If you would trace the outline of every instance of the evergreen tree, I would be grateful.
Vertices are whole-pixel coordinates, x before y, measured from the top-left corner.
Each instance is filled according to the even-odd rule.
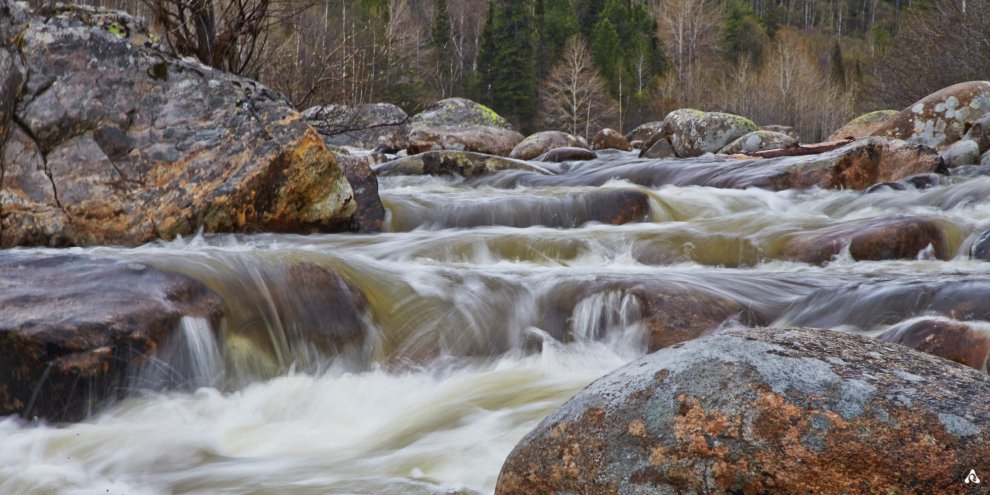
[[[839,87],[845,89],[847,86],[847,80],[841,47],[837,39],[832,50],[830,63],[831,67],[831,75],[833,83]]]
[[[474,99],[489,106],[493,105],[494,96],[491,83],[493,76],[492,68],[496,55],[495,0],[489,0],[486,19],[481,39],[477,61],[477,70],[473,77]]]
[[[601,13],[605,5],[605,0],[575,0],[575,10],[578,17],[579,27],[582,34],[588,39],[592,39],[594,29],[599,19]]]
[[[743,0],[731,0],[724,11],[719,48],[726,60],[734,64],[747,57],[753,65],[758,66],[762,64],[764,46],[768,37],[762,26],[757,20],[753,11],[748,2]]]
[[[434,7],[433,24],[431,28],[431,46],[433,50],[434,72],[434,84],[440,96],[445,97],[451,96],[458,78],[458,68],[452,44],[451,24],[446,0],[434,0]]]
[[[537,86],[534,6],[531,0],[496,0],[491,5],[490,18],[484,31],[480,61],[487,71],[482,77],[484,85],[488,92],[488,101],[494,110],[524,130],[529,130],[535,118]]]
[[[544,80],[551,67],[557,63],[562,55],[564,47],[568,39],[579,32],[578,20],[575,11],[573,0],[537,0],[535,10],[537,21],[537,76],[539,80]]]

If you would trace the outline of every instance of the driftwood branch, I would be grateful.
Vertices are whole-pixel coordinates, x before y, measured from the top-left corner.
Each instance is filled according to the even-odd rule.
[[[743,153],[748,156],[763,158],[772,158],[790,156],[797,156],[819,154],[833,150],[845,146],[854,141],[853,139],[845,139],[845,140],[794,146],[778,149],[748,153]]]

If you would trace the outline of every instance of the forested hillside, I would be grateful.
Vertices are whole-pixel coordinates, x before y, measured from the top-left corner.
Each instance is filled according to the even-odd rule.
[[[990,76],[990,4],[963,0],[475,0],[141,0],[102,0],[102,5],[130,10],[150,19],[170,48],[215,66],[254,77],[286,95],[299,108],[330,103],[394,102],[410,112],[448,96],[465,96],[486,104],[525,131],[552,128],[587,135],[604,126],[625,130],[681,107],[728,111],[750,116],[760,124],[794,125],[806,142],[821,139],[856,113],[881,108],[902,108],[924,95],[955,82]]]

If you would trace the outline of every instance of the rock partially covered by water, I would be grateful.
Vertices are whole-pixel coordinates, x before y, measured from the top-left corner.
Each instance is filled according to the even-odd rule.
[[[899,112],[895,110],[880,110],[861,115],[850,121],[835,131],[826,141],[836,141],[850,139],[858,139],[869,136],[876,132],[879,128],[898,115]]]
[[[449,98],[435,103],[410,119],[409,150],[410,154],[420,153],[433,150],[458,150],[475,152],[499,156],[508,156],[512,151],[524,138],[521,134],[513,130],[510,123],[487,107],[464,98]]]
[[[626,140],[631,143],[637,141],[641,142],[645,144],[653,140],[654,136],[663,131],[663,121],[654,121],[641,124],[625,135]]]
[[[615,149],[623,151],[631,151],[632,148],[629,142],[624,136],[614,129],[606,128],[595,134],[591,141],[591,146],[593,150]]]
[[[4,171],[0,194],[0,246],[45,245],[139,244],[158,238],[166,239],[198,232],[237,232],[262,230],[284,232],[337,231],[347,227],[354,212],[353,193],[335,159],[318,136],[284,98],[253,81],[223,73],[194,62],[177,59],[146,45],[148,40],[132,17],[80,7],[56,7],[47,19],[27,13],[19,5],[2,1],[0,5],[21,12],[9,18],[22,19],[26,22],[1,29],[0,39],[16,39],[27,76],[18,91],[17,115],[3,147]]]
[[[990,229],[980,234],[974,242],[969,253],[973,259],[977,259],[985,261],[990,261]]]
[[[39,257],[9,252],[0,255],[0,351],[4,358],[0,362],[0,415],[19,414],[26,418],[38,417],[54,421],[80,420],[106,401],[121,397],[128,385],[127,378],[133,375],[180,332],[180,319],[186,316],[204,318],[217,330],[221,314],[221,302],[218,296],[201,283],[188,277],[155,269],[141,264],[74,256]],[[179,375],[184,370],[172,370]]]
[[[990,81],[971,81],[950,86],[925,97],[901,112],[874,132],[873,135],[897,138],[934,148],[943,148],[961,139],[971,125],[990,112]]]
[[[669,139],[678,157],[692,157],[699,156],[705,153],[716,153],[733,141],[746,134],[758,130],[756,124],[746,118],[732,114],[716,112],[707,112],[691,109],[680,109],[672,112],[665,117],[663,124],[663,132]]]
[[[553,336],[562,340],[577,338],[603,338],[602,333],[616,326],[615,322],[623,321],[627,324],[641,324],[646,333],[647,348],[651,352],[708,334],[730,321],[739,321],[749,324],[761,324],[763,317],[741,303],[724,294],[695,285],[673,281],[642,279],[615,279],[568,283],[555,287],[548,297],[552,303],[545,311],[543,325]],[[582,314],[581,307],[590,304],[589,308],[608,307],[607,311],[591,313],[595,319],[589,322]],[[608,312],[620,311],[621,315]],[[583,324],[587,328],[578,328]]]
[[[557,163],[569,161],[582,161],[593,160],[597,158],[597,154],[593,151],[580,147],[564,147],[560,148],[555,148],[535,158],[535,161]]]
[[[516,446],[503,465],[495,493],[499,495],[541,493],[810,493],[828,490],[837,493],[952,493],[962,490],[964,477],[990,455],[990,378],[986,374],[899,346],[836,331],[809,329],[755,329],[724,332],[653,353],[598,380],[545,419]]]
[[[990,355],[990,331],[959,321],[937,318],[917,318],[898,324],[876,337],[879,340],[903,345],[913,349],[947,359],[984,372],[988,371],[988,355]]]
[[[510,158],[525,160],[532,160],[554,149],[561,148],[579,148],[588,149],[587,144],[581,139],[565,132],[557,131],[542,131],[529,136],[517,145],[514,148],[509,155]]]
[[[940,150],[939,153],[947,167],[951,168],[966,165],[977,165],[980,161],[980,153],[979,146],[976,141],[966,139],[962,139]]]
[[[763,151],[786,148],[798,145],[798,140],[795,138],[783,133],[761,130],[746,134],[735,140],[719,151],[720,154],[727,154],[752,153]]]
[[[432,151],[400,158],[374,167],[377,176],[405,175],[450,175],[455,174],[464,177],[472,177],[486,174],[501,170],[522,170],[544,175],[550,175],[549,171],[538,166],[524,161],[477,153],[458,151]]]
[[[329,105],[312,107],[302,112],[303,117],[318,131],[328,145],[337,146],[350,146],[368,149],[377,149],[389,153],[394,153],[406,148],[408,131],[406,123],[409,117],[402,109],[395,105],[387,103],[370,103],[355,106],[343,105]]]
[[[641,150],[639,156],[641,158],[659,159],[676,158],[676,153],[670,141],[666,136],[659,134],[652,140],[646,143]]]
[[[351,230],[364,233],[381,231],[384,223],[385,210],[378,192],[379,188],[377,177],[371,167],[369,157],[360,157],[335,152],[334,155],[337,162],[341,167],[353,191],[356,211],[352,218]]]
[[[779,258],[816,264],[824,264],[840,254],[842,250],[847,249],[854,260],[861,261],[866,260],[915,259],[922,251],[931,247],[932,253],[937,259],[949,259],[946,236],[941,227],[934,220],[913,216],[860,220],[822,229],[794,234],[777,254]]]

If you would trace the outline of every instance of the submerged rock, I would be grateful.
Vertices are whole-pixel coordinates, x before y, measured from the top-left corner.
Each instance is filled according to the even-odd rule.
[[[420,153],[433,150],[455,150],[475,152],[499,156],[508,156],[516,145],[525,139],[521,134],[513,130],[511,124],[486,106],[463,98],[449,98],[435,103],[410,119],[409,154]]]
[[[283,97],[254,81],[226,74],[195,62],[177,59],[149,46],[139,22],[125,14],[72,6],[53,7],[50,17],[33,16],[18,4],[1,0],[0,5],[15,12],[5,21],[22,23],[0,28],[0,39],[16,39],[26,76],[18,91],[17,115],[3,145],[4,168],[0,196],[0,246],[124,244],[131,245],[204,231],[213,232],[275,231],[280,232],[338,231],[349,225],[354,212],[353,193],[341,169],[318,135]],[[2,76],[0,87],[9,88],[13,71]],[[10,96],[0,89],[0,109]]]
[[[477,153],[457,151],[431,151],[397,159],[374,167],[375,173],[379,176],[402,175],[447,175],[456,174],[465,177],[471,177],[490,173],[501,170],[522,170],[549,176],[550,172],[536,165],[524,161]]]
[[[582,161],[593,160],[597,158],[597,154],[593,151],[579,147],[564,147],[560,148],[555,148],[535,158],[535,161],[542,162],[547,162],[558,163],[568,161]]]
[[[892,327],[875,338],[879,340],[903,345],[916,350],[944,358],[980,371],[988,372],[988,356],[990,352],[990,332],[959,321],[931,318],[920,318],[903,322]]]
[[[824,491],[839,493],[947,493],[961,490],[963,477],[990,455],[990,375],[899,346],[840,332],[814,329],[748,329],[723,332],[655,352],[598,380],[546,418],[516,446],[503,465],[495,494],[564,493],[602,494],[629,493],[806,493]]]
[[[762,151],[792,147],[798,145],[798,140],[786,134],[762,130],[758,130],[747,134],[735,140],[719,151],[720,154],[725,154],[752,153]]]
[[[699,156],[705,153],[716,153],[733,141],[750,132],[757,131],[758,127],[750,120],[740,116],[726,113],[712,112],[704,112],[692,109],[680,109],[672,112],[666,116],[663,122],[663,134],[667,136],[677,156],[682,158]]]
[[[510,158],[524,160],[532,160],[547,153],[552,150],[560,148],[578,148],[587,150],[587,144],[580,139],[570,134],[559,131],[542,131],[529,136],[517,145],[514,148],[509,155]]]
[[[875,131],[873,135],[890,137],[940,149],[961,139],[970,127],[990,111],[990,81],[971,81],[953,85],[927,96],[904,110]]]
[[[883,125],[897,116],[899,112],[895,110],[879,110],[858,116],[835,131],[826,141],[835,141],[849,139],[858,139],[872,135],[876,131]]]
[[[318,131],[328,145],[337,146],[350,146],[368,149],[377,149],[389,153],[394,153],[407,147],[408,129],[406,123],[409,117],[400,107],[388,103],[371,103],[354,106],[342,105],[329,105],[312,107],[302,112],[303,117]]]
[[[221,303],[218,295],[201,283],[186,276],[155,269],[142,264],[74,256],[39,257],[8,252],[0,255],[0,350],[4,357],[0,362],[0,415],[19,414],[26,418],[40,417],[53,421],[73,421],[81,419],[109,400],[120,398],[127,389],[127,380],[180,332],[180,319],[187,316],[207,319],[214,331],[220,327]]]
[[[603,338],[600,333],[611,327],[609,320],[625,319],[627,324],[640,323],[647,335],[647,350],[651,352],[699,337],[712,332],[728,322],[737,321],[758,325],[764,319],[748,307],[726,295],[695,285],[663,280],[639,280],[617,279],[597,281],[566,283],[554,288],[547,300],[552,302],[544,311],[543,326],[551,335],[562,340],[569,340],[577,337]],[[606,312],[598,314],[598,320],[592,322],[592,328],[575,328],[580,319],[577,309],[597,297],[607,299],[611,296],[611,311],[626,311],[621,315],[613,315]],[[590,330],[596,333],[585,336]]]
[[[824,264],[831,260],[847,247],[851,256],[856,261],[870,260],[874,261],[896,259],[915,259],[924,250],[930,246],[936,259],[949,260],[946,236],[939,225],[933,220],[912,216],[872,219],[850,222],[809,232],[802,232],[792,235],[777,254],[778,258],[815,264]]]
[[[591,146],[593,150],[615,149],[623,151],[631,151],[632,148],[628,140],[621,134],[613,129],[605,128],[596,133],[591,142]]]

